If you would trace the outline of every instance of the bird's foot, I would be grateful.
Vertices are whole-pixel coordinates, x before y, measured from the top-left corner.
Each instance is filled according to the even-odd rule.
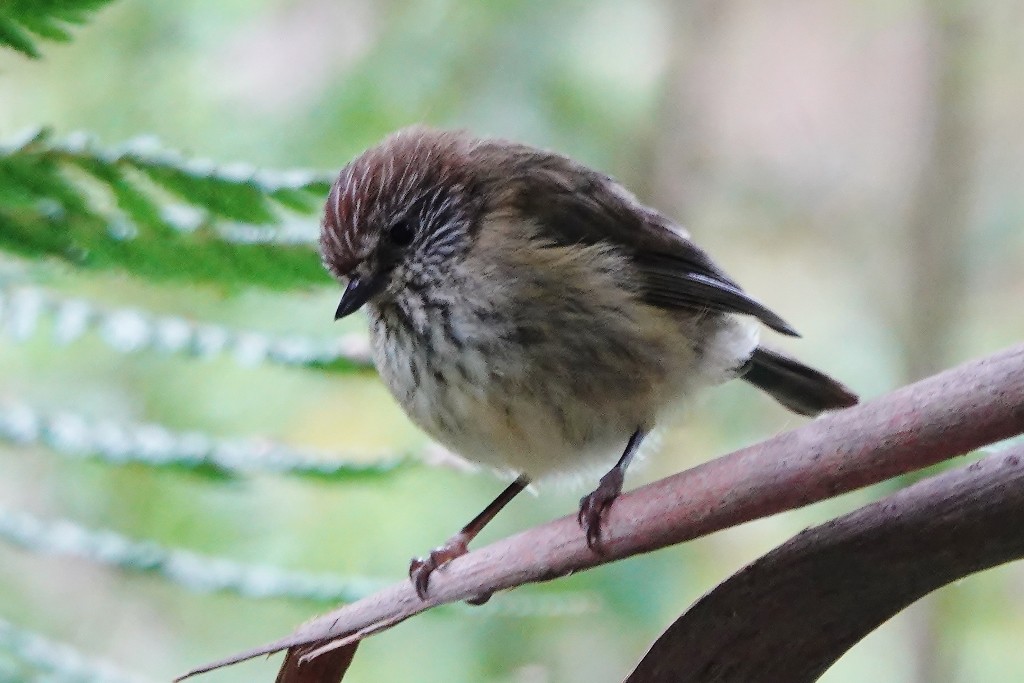
[[[585,532],[588,546],[596,552],[600,552],[602,516],[620,494],[622,490],[624,478],[624,471],[616,466],[601,478],[597,487],[594,491],[581,499],[578,517],[578,522]]]
[[[410,562],[409,576],[415,590],[420,599],[426,600],[430,575],[435,571],[454,559],[468,553],[468,545],[492,518],[519,493],[529,485],[529,477],[521,475],[510,484],[482,511],[456,534],[441,546],[432,550],[426,558],[415,558]],[[490,599],[492,593],[483,593],[467,600],[468,604],[477,605],[485,603]]]
[[[434,549],[424,558],[412,558],[409,569],[409,577],[420,599],[426,600],[430,575],[435,571],[456,558],[468,553],[468,540],[464,534],[459,533],[449,539],[442,545]],[[491,597],[487,595],[480,603],[469,601],[473,604],[481,604]]]

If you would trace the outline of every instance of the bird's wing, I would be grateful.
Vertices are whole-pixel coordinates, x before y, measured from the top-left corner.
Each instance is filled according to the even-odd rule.
[[[643,205],[617,182],[563,157],[526,148],[520,148],[501,164],[503,184],[512,181],[514,205],[525,215],[533,217],[545,227],[544,234],[558,244],[611,244],[629,256],[640,277],[644,300],[653,305],[668,309],[729,312],[752,315],[774,330],[787,335],[798,336],[795,330],[779,316],[747,294],[717,266],[703,250],[695,244],[681,228],[657,212]]]

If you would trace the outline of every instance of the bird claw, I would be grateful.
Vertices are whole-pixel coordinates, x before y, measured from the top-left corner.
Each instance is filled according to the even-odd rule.
[[[601,525],[604,514],[621,492],[625,475],[621,469],[616,468],[611,470],[601,478],[597,487],[593,492],[581,498],[579,512],[577,518],[579,524],[585,532],[588,547],[595,552],[600,552],[601,538]]]
[[[456,558],[468,553],[467,541],[460,535],[456,535],[440,546],[432,550],[426,558],[413,558],[410,563],[409,572],[409,577],[418,596],[421,600],[426,600],[430,575],[435,571]]]

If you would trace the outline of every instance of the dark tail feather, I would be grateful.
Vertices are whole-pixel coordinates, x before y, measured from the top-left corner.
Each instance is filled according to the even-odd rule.
[[[815,416],[825,411],[848,407],[858,403],[858,396],[836,380],[793,359],[758,346],[748,363],[748,368],[742,378],[766,392],[783,405],[796,413],[808,416]]]

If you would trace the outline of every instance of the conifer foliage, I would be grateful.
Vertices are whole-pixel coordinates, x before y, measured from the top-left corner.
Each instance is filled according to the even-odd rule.
[[[41,58],[37,40],[69,41],[72,37],[69,30],[71,26],[85,23],[90,15],[111,2],[111,0],[6,0],[0,7],[0,45],[14,49],[32,58]]]
[[[95,298],[49,291],[39,284],[86,271],[107,271],[130,285],[208,285],[227,293],[256,288],[290,291],[330,283],[315,250],[318,211],[329,189],[330,177],[311,171],[271,171],[239,163],[221,164],[180,154],[149,135],[110,145],[87,133],[59,133],[42,125],[0,142],[0,342],[38,342],[50,330],[52,343],[64,345],[99,337],[101,354],[159,354],[198,363],[229,354],[245,367],[275,366],[300,372],[363,373],[368,366],[365,337],[357,332],[321,340],[235,327],[225,321],[188,319],[163,312],[131,309]],[[62,411],[0,395],[0,447],[21,455],[86,460],[110,468],[140,466],[158,472],[182,470],[217,484],[259,473],[341,483],[393,476],[412,462],[401,453],[372,463],[340,453],[316,453],[254,435],[230,438],[148,422],[133,424]],[[41,556],[74,556],[116,572],[151,573],[191,591],[230,591],[252,599],[273,597],[306,600],[357,599],[381,583],[373,579],[308,573],[245,564],[65,520],[48,519],[0,504],[0,543]],[[138,679],[14,620],[14,615],[0,615],[0,679],[50,675],[55,680],[125,681]],[[0,47],[39,60],[44,41],[69,41],[74,27],[84,23],[111,0],[9,0],[0,4]]]

